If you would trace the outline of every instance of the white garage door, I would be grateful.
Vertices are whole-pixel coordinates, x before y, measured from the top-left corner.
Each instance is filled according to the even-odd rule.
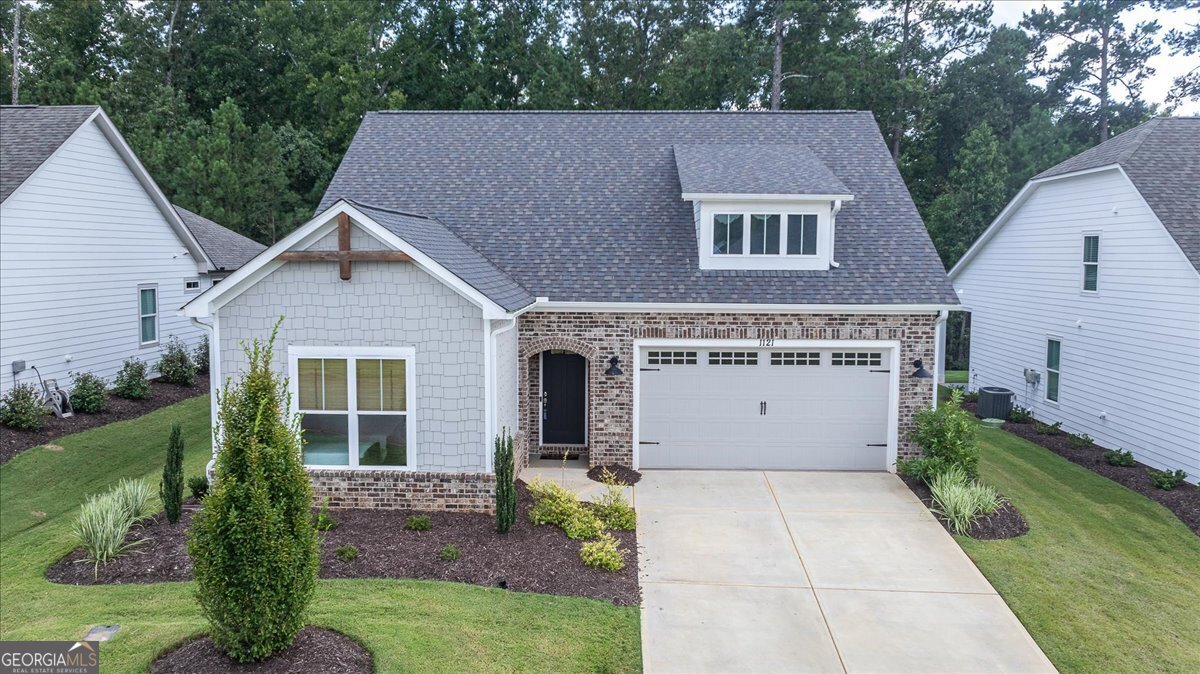
[[[886,470],[887,458],[890,350],[886,349],[794,348],[753,349],[718,346],[702,348],[643,348],[639,356],[639,466],[645,468]]]

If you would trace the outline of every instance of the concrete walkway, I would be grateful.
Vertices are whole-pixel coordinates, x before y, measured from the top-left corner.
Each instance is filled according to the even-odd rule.
[[[647,471],[637,487],[639,561],[643,595],[643,655],[645,672],[924,672],[1051,672],[1055,670],[1014,615],[966,555],[898,478],[886,473]]]

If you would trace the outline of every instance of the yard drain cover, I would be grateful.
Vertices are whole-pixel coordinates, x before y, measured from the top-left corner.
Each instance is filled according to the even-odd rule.
[[[90,629],[84,637],[82,641],[107,641],[113,638],[113,637],[120,627],[119,625],[100,625]]]

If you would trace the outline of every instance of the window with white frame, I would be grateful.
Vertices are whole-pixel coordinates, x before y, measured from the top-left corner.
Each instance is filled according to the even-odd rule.
[[[1098,291],[1099,257],[1100,237],[1097,233],[1083,236],[1083,278],[1082,285],[1084,291],[1093,292]]]
[[[303,436],[303,461],[307,466],[340,467],[404,468],[412,465],[414,430],[411,420],[413,379],[410,366],[412,349],[386,349],[361,355],[342,355],[338,349],[293,348],[290,361],[296,411],[300,413]]]
[[[158,305],[157,286],[151,285],[144,285],[138,287],[139,317],[139,336],[140,344],[145,345],[158,343]]]
[[[1061,340],[1054,338],[1047,339],[1046,363],[1047,379],[1045,393],[1046,401],[1056,402],[1059,400],[1060,374],[1061,350]]]
[[[196,293],[200,291],[200,281],[197,277],[192,279],[186,279],[184,283],[184,289],[186,293]]]
[[[712,251],[714,255],[789,256],[817,256],[818,215],[814,213],[719,213],[713,215],[713,246]],[[748,236],[743,236],[746,221],[749,225]]]

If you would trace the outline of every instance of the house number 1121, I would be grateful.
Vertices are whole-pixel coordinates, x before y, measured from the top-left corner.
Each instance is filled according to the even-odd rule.
[[[759,338],[759,347],[773,347],[775,339],[771,338]]]

